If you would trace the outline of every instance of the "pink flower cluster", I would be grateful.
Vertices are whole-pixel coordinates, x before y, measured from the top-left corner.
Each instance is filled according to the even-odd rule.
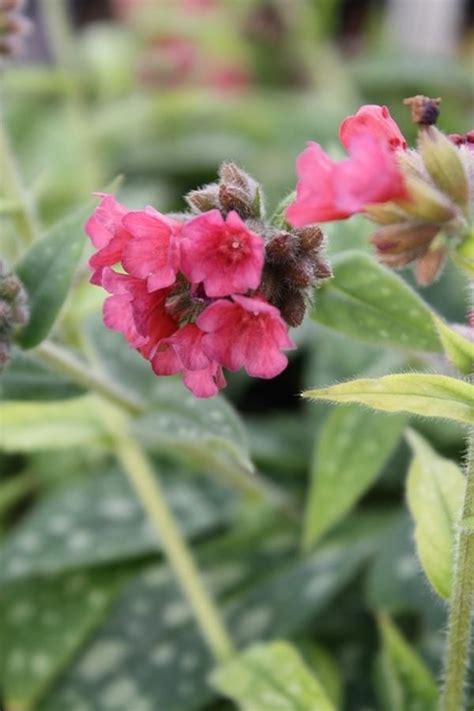
[[[329,157],[318,143],[311,142],[297,160],[298,181],[296,191],[296,199],[287,210],[287,220],[297,228],[312,223],[344,219],[356,213],[362,212],[367,205],[405,197],[406,191],[403,177],[397,158],[397,152],[407,149],[407,143],[385,106],[365,105],[353,116],[347,117],[340,126],[339,139],[350,156],[342,161],[336,161]]]
[[[129,211],[110,195],[102,194],[100,204],[87,222],[86,231],[97,250],[91,258],[92,283],[103,286],[111,295],[104,302],[104,322],[109,328],[121,332],[130,345],[148,359],[157,375],[182,374],[185,385],[198,397],[211,397],[226,385],[222,368],[235,371],[243,367],[251,377],[273,378],[287,366],[287,357],[280,351],[295,348],[278,308],[270,304],[259,291],[265,259],[265,245],[262,237],[252,231],[235,211],[230,211],[225,218],[217,208],[180,221],[164,215],[149,207],[142,211]],[[120,271],[113,268],[120,264]]]

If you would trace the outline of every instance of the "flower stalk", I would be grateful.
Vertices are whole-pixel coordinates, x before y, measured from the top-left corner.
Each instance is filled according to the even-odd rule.
[[[201,631],[216,661],[221,663],[234,655],[234,647],[216,606],[202,580],[191,553],[182,535],[166,500],[159,477],[152,467],[148,459],[133,437],[129,435],[124,426],[119,433],[114,426],[114,436],[115,452],[143,506],[153,527],[158,535],[167,558],[192,609]]]

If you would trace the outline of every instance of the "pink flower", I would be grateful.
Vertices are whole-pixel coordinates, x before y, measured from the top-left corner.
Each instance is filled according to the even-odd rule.
[[[279,310],[260,297],[250,298],[234,294],[232,301],[222,299],[215,302],[205,309],[197,319],[197,326],[207,334],[202,339],[203,350],[213,360],[232,371],[244,367],[249,375],[264,378],[273,378],[287,367],[287,358],[280,349],[291,349],[295,347],[288,335],[288,329],[281,317]]]
[[[100,286],[102,279],[103,268],[112,266],[120,261],[124,247],[131,238],[130,234],[123,225],[122,219],[127,213],[127,209],[117,201],[113,195],[99,193],[102,199],[85,226],[85,230],[94,245],[98,250],[90,259],[89,264],[93,271],[90,282]]]
[[[163,215],[151,208],[147,208],[146,211],[127,212],[122,221],[124,226],[133,239],[129,240],[123,250],[122,263],[127,272],[133,276],[147,281],[148,290],[152,291],[170,286],[175,282],[179,266],[179,235],[181,228],[181,224]]]
[[[129,343],[140,352],[146,359],[155,350],[161,340],[170,336],[177,330],[178,326],[166,311],[165,302],[168,295],[167,289],[152,292],[148,291],[145,281],[125,274],[119,274],[110,269],[105,269],[103,276],[103,286],[112,294],[104,303],[104,323],[108,328],[121,332]]]
[[[296,228],[312,223],[343,219],[364,210],[365,206],[372,203],[378,203],[406,195],[403,177],[394,154],[386,144],[367,134],[351,138],[348,158],[338,162],[331,159],[317,143],[311,142],[308,147],[297,159],[297,171],[299,179],[296,190],[297,196],[286,212],[287,220]]]
[[[385,146],[391,150],[406,149],[407,143],[398,126],[392,118],[386,106],[372,105],[363,105],[354,116],[349,116],[342,122],[339,132],[339,139],[343,146],[349,151],[353,141],[368,135],[374,138],[379,143]]]
[[[159,375],[170,375],[182,372],[184,384],[198,397],[206,398],[214,396],[226,384],[221,367],[217,362],[211,360],[204,352],[202,348],[202,340],[204,333],[194,324],[189,323],[172,336],[161,341],[158,346],[152,358],[152,366],[155,373]]]
[[[185,276],[193,283],[203,282],[207,296],[214,297],[226,296],[236,293],[244,293],[259,286],[264,262],[264,240],[248,228],[236,212],[231,211],[225,220],[218,210],[214,209],[204,213],[190,220],[183,228],[183,239],[181,245],[181,268]]]

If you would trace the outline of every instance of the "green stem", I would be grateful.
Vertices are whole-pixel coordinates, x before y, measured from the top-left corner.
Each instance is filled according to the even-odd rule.
[[[34,350],[35,354],[46,366],[63,375],[73,382],[100,395],[111,404],[117,405],[126,412],[132,415],[142,414],[146,408],[146,404],[122,389],[112,382],[95,366],[91,366],[76,357],[67,349],[50,341],[44,341]],[[291,521],[297,519],[298,513],[293,501],[275,485],[258,474],[253,474],[242,467],[238,472],[235,468],[226,467],[224,462],[218,473],[219,478],[226,481],[228,485],[248,496],[255,496],[259,499],[269,502],[283,512]]]
[[[16,210],[12,213],[12,217],[16,224],[19,236],[24,242],[25,246],[29,246],[39,235],[39,228],[34,203],[25,187],[24,187],[8,135],[1,117],[0,118],[0,165],[3,183],[5,192],[16,206]]]
[[[193,558],[183,538],[165,498],[160,481],[146,456],[137,443],[124,428],[118,434],[114,426],[115,451],[149,518],[160,539],[164,551],[182,589],[193,611],[202,633],[217,662],[226,660],[234,654],[234,647],[218,611],[203,583]]]
[[[127,413],[135,415],[144,411],[145,405],[102,375],[97,369],[91,367],[76,357],[68,350],[50,341],[43,341],[34,351],[35,355],[46,365],[75,383],[102,396],[109,402],[118,406]]]

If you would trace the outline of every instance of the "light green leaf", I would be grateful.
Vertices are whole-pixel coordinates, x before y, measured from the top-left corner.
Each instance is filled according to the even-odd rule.
[[[403,637],[388,616],[380,614],[378,622],[382,643],[382,649],[379,659],[378,669],[377,688],[379,699],[385,711],[432,711],[436,708],[438,695],[436,682],[432,674],[417,653]]]
[[[58,401],[33,402],[25,401],[8,401],[2,403],[2,426],[0,438],[0,450],[8,452],[23,452],[67,448],[84,445],[105,445],[108,436],[101,421],[96,398],[90,394],[82,397]]]
[[[84,223],[91,210],[91,204],[88,205],[68,216],[54,226],[46,236],[37,242],[35,242],[16,267],[16,271],[25,286],[28,295],[30,314],[29,322],[18,335],[17,340],[23,348],[31,348],[39,344],[49,333],[67,296],[71,283],[85,244]]]
[[[211,676],[211,681],[218,690],[238,703],[238,707],[243,711],[274,711],[278,709],[282,711],[335,711],[335,707],[330,702],[318,680],[311,673],[293,646],[283,641],[277,641],[265,645],[261,644],[252,647],[217,668]]]
[[[334,410],[323,425],[313,461],[311,474],[312,478],[306,507],[303,540],[303,545],[307,551],[331,526],[347,513],[373,482],[386,462],[397,442],[405,425],[405,418],[400,416],[384,417],[378,414],[352,407]]]
[[[431,311],[418,295],[398,276],[376,262],[374,258],[362,252],[350,251],[336,256],[332,262],[334,278],[329,280],[318,289],[311,317],[320,323],[357,339],[384,345],[424,351],[441,351],[441,345],[435,328],[431,320]]]
[[[329,699],[334,705],[338,709],[342,708],[343,704],[344,690],[344,683],[338,662],[325,648],[308,640],[298,641],[297,646],[305,661],[309,669],[315,673]]]
[[[374,409],[389,412],[406,412],[427,417],[435,417],[454,420],[466,424],[474,424],[474,385],[451,377],[419,373],[390,375],[379,378],[361,379],[339,384],[322,389],[305,391],[304,397],[314,400],[330,401],[336,403],[357,403],[369,406]]]
[[[446,354],[459,371],[468,375],[474,373],[474,343],[457,332],[437,316],[432,314],[433,321],[437,329]]]
[[[124,475],[118,469],[106,474],[96,473],[94,477],[49,496],[35,507],[17,526],[0,549],[0,581],[5,582],[18,578],[51,573],[131,559],[161,551],[161,544],[156,532],[147,521],[141,505]],[[229,522],[234,515],[234,502],[229,493],[204,477],[184,478],[182,472],[174,472],[164,478],[167,498],[185,536],[191,538],[211,531]]]
[[[286,210],[290,205],[296,198],[296,193],[297,192],[293,191],[286,196],[280,201],[270,219],[270,223],[277,228],[284,229],[288,224],[286,220]]]
[[[415,538],[419,557],[424,570],[433,587],[441,597],[448,598],[450,593],[453,559],[455,527],[461,510],[465,486],[465,478],[456,464],[439,456],[423,438],[413,431],[409,431],[407,437],[414,455],[408,474],[407,487],[408,503],[415,522]]]
[[[3,651],[0,664],[0,680],[7,707],[19,711],[31,710],[61,672],[93,629],[99,625],[118,590],[123,574],[114,569],[92,573],[83,571],[63,577],[46,580],[36,579],[17,583],[4,589],[0,594],[0,644]]]

